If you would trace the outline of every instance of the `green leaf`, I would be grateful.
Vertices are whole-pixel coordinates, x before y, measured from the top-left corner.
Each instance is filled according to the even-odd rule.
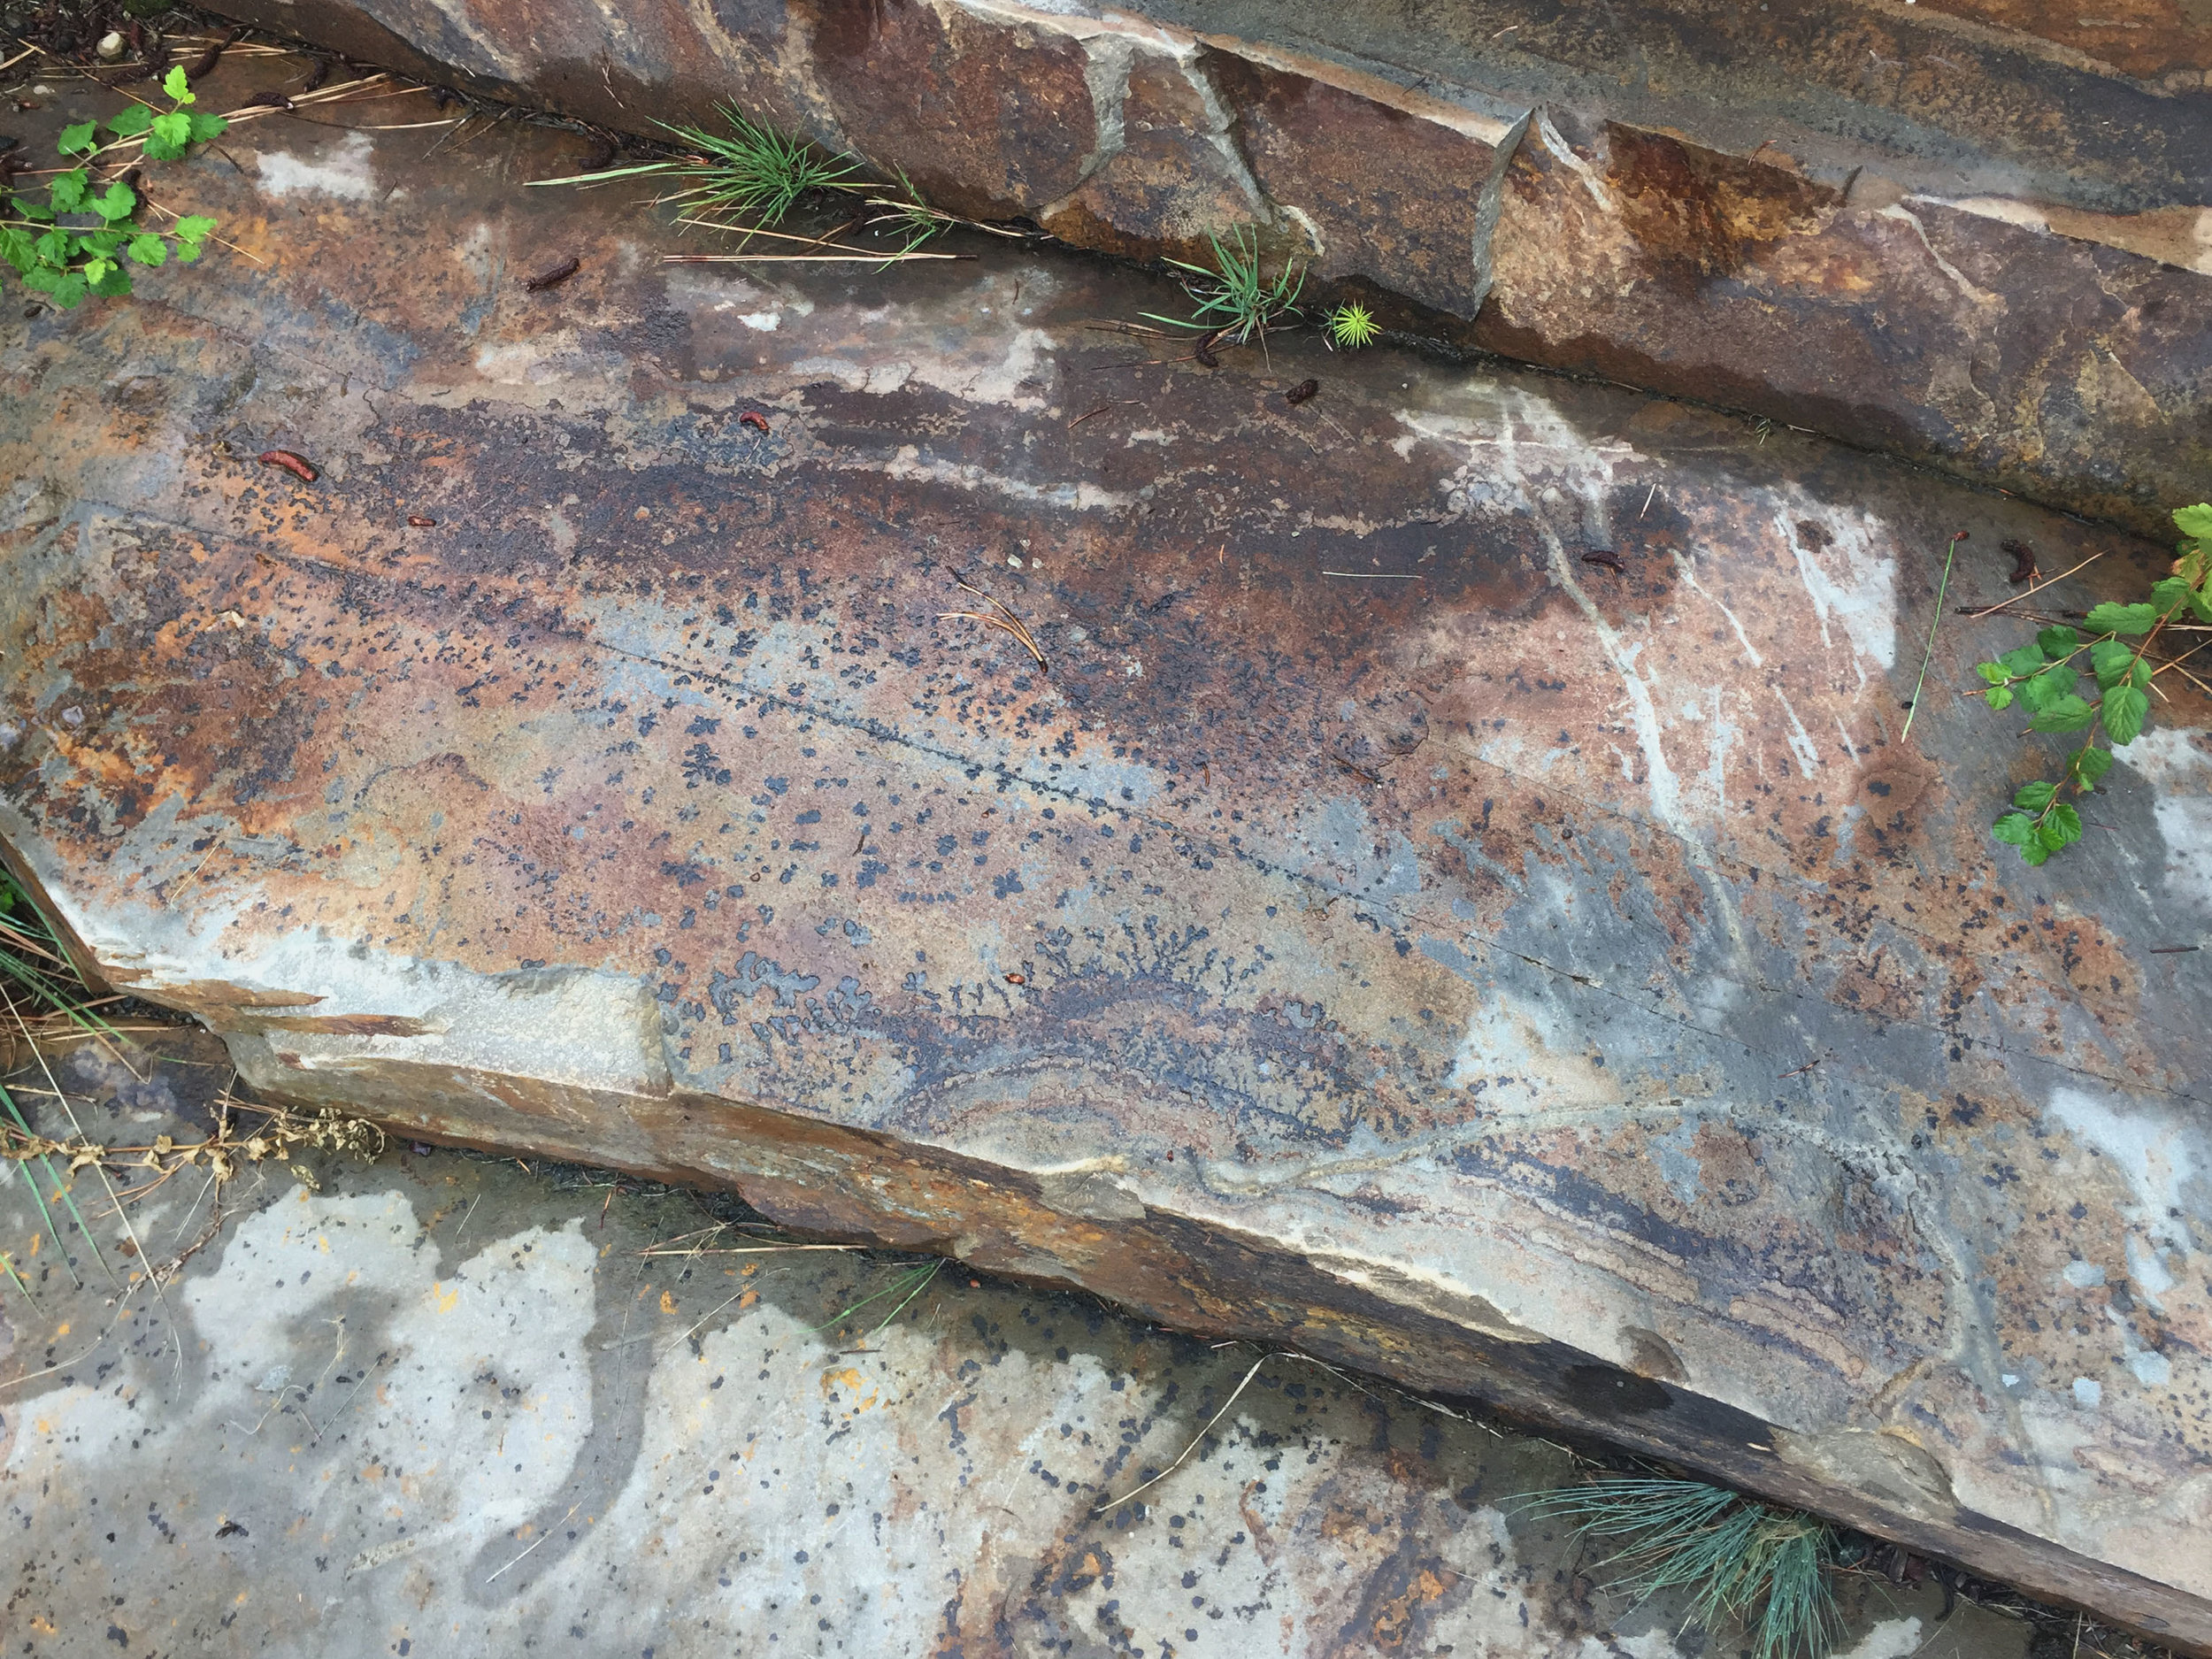
[[[165,265],[168,257],[167,244],[160,234],[149,232],[132,237],[127,245],[128,257],[143,265],[156,267]]]
[[[203,216],[188,214],[181,217],[173,227],[173,233],[180,242],[196,244],[215,229],[218,220]]]
[[[172,65],[163,81],[162,88],[165,95],[179,105],[188,105],[197,101],[196,96],[189,91],[188,75],[180,65]]]
[[[2002,664],[1993,662],[1985,662],[1975,664],[1976,672],[1985,682],[1993,686],[2004,684],[2009,676]]]
[[[2086,625],[2093,633],[2139,634],[2148,631],[2157,621],[2157,610],[2148,603],[2120,604],[2107,602],[2097,606],[2086,616]]]
[[[2036,673],[2043,668],[2047,660],[2039,648],[2034,646],[2024,646],[2003,654],[1999,660],[2013,677],[2024,677]]]
[[[66,265],[76,250],[76,239],[72,233],[58,228],[42,233],[34,242],[34,250],[42,263],[58,267]]]
[[[35,203],[26,198],[18,197],[14,204],[15,210],[26,219],[51,223],[55,217],[54,210],[49,206]]]
[[[65,156],[93,150],[97,147],[97,124],[94,120],[65,126],[61,134],[58,144],[58,151]]]
[[[196,261],[201,257],[202,250],[198,242],[180,241],[175,250],[175,257],[180,263],[191,263]]]
[[[141,104],[134,104],[111,118],[105,123],[111,134],[118,138],[135,137],[147,131],[155,112],[150,106]]]
[[[81,211],[88,194],[88,180],[86,173],[80,168],[62,174],[50,180],[49,194],[51,204],[56,212],[73,212]]]
[[[2200,621],[2212,625],[2212,590],[2201,588],[2191,595],[2190,605]]]
[[[176,159],[182,156],[190,136],[190,117],[184,112],[172,112],[155,117],[150,123],[144,152],[151,159]]]
[[[112,256],[122,247],[130,234],[126,230],[104,229],[100,231],[80,234],[79,242],[83,249],[102,256]]]
[[[2049,782],[2040,780],[2023,786],[2014,797],[2014,805],[2032,814],[2040,813],[2050,803],[2056,793],[2057,786]]]
[[[2070,667],[2055,666],[2024,681],[2019,687],[2022,701],[2032,710],[2039,712],[2051,707],[2072,691],[2078,676]]]
[[[1992,688],[1985,694],[1985,700],[1992,710],[2001,710],[2010,706],[2014,700],[2015,693],[2008,687],[1999,686]]]
[[[2141,731],[2148,712],[2149,701],[2147,692],[2131,685],[2115,687],[2106,695],[2102,703],[2102,724],[2116,747],[2133,741]]]
[[[2054,805],[2037,828],[2037,841],[2049,852],[2056,852],[2081,839],[2083,829],[2078,812],[2071,804],[2061,803]]]
[[[132,291],[132,280],[127,270],[114,261],[100,261],[106,268],[96,278],[88,283],[93,293],[105,298],[118,298],[128,296]]]
[[[2030,815],[2020,812],[2008,812],[1995,819],[1992,833],[1995,839],[2007,844],[2025,847],[2034,839],[2035,821]]]
[[[2037,634],[2037,644],[2046,656],[2055,662],[2068,656],[2080,644],[2078,634],[2070,626],[2062,625],[2045,628]]]
[[[116,262],[109,258],[96,257],[88,260],[81,268],[88,283],[92,285],[96,292],[102,279],[116,267]]]
[[[2152,591],[2153,603],[2159,612],[2165,614],[2186,601],[2192,585],[2179,576],[2170,576],[2154,583]]]
[[[91,210],[110,222],[127,218],[136,208],[137,196],[128,186],[119,180],[112,183],[104,195],[90,204]]]
[[[0,226],[0,258],[4,258],[19,273],[27,273],[36,262],[37,258],[32,238],[27,231],[16,227]]]
[[[2174,521],[2184,534],[2199,539],[2212,538],[2212,504],[2200,503],[2175,511],[2173,514]]]
[[[2097,641],[2091,648],[2090,656],[2096,679],[2101,687],[2108,688],[2124,676],[2135,657],[2134,649],[2115,639]]]
[[[2078,695],[2069,695],[2034,714],[2031,721],[2031,730],[2043,732],[2069,732],[2079,730],[2090,725],[2096,718],[2096,711]]]
[[[206,142],[227,130],[228,122],[220,116],[195,111],[188,116],[190,125],[188,137],[191,142]]]
[[[2070,771],[2078,786],[2085,790],[2093,786],[2111,766],[2113,758],[2108,751],[2090,747],[2086,747],[2076,754],[2070,764]]]
[[[58,270],[42,266],[24,277],[24,287],[48,294],[58,308],[73,309],[81,303],[86,295],[87,284],[81,272],[71,270]]]
[[[2045,863],[2050,855],[2049,850],[2038,837],[2031,840],[2027,844],[2021,847],[2020,853],[2023,859],[2030,864],[2039,866]]]

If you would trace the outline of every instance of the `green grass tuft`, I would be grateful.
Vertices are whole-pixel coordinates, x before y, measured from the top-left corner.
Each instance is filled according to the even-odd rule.
[[[1721,1488],[1680,1479],[1618,1477],[1536,1496],[1525,1502],[1523,1513],[1574,1523],[1575,1536],[1617,1542],[1604,1583],[1608,1588],[1642,1601],[1664,1590],[1686,1590],[1697,1620],[1710,1630],[1730,1621],[1740,1622],[1754,1640],[1754,1659],[1825,1659],[1839,1633],[1840,1621],[1830,1578],[1838,1547],[1835,1529],[1810,1516],[1770,1506]]]
[[[818,190],[851,188],[860,164],[851,156],[825,152],[807,141],[753,122],[733,108],[721,105],[721,112],[733,130],[727,137],[686,125],[667,128],[698,152],[695,157],[673,168],[676,176],[691,183],[669,198],[696,216],[741,218],[760,227],[773,227],[805,196]]]
[[[1222,341],[1247,345],[1284,319],[1295,316],[1305,274],[1303,266],[1286,265],[1271,283],[1263,278],[1256,235],[1240,227],[1226,247],[1217,236],[1209,236],[1216,259],[1211,269],[1176,259],[1168,262],[1193,276],[1184,283],[1195,308],[1187,319],[1144,312],[1148,320],[1217,334]]]

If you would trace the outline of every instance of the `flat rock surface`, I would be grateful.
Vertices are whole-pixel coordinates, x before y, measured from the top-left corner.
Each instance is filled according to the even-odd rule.
[[[1593,1588],[1594,1560],[1514,1502],[1577,1477],[1561,1448],[1277,1356],[1230,1402],[1259,1352],[1179,1338],[1110,1314],[1089,1297],[1026,1291],[947,1265],[900,1307],[918,1259],[771,1250],[751,1227],[722,1227],[689,1196],[401,1145],[373,1164],[310,1154],[300,1170],[247,1166],[213,1234],[204,1172],[191,1168],[131,1206],[149,1260],[204,1240],[158,1302],[135,1271],[110,1282],[79,1242],[72,1282],[19,1183],[0,1186],[0,1239],[38,1297],[0,1293],[0,1509],[12,1543],[2,1589],[12,1652],[27,1656],[311,1654],[332,1659],[538,1651],[679,1659],[690,1655],[1491,1655],[1525,1659],[1689,1659],[1718,1645],[1670,1599],[1635,1608]],[[132,1051],[133,1074],[95,1049],[55,1062],[81,1123],[115,1143],[200,1140],[227,1070],[207,1038]],[[2031,1624],[1866,1572],[1842,1579],[1843,1659],[2024,1659]],[[42,1129],[70,1133],[35,1068],[14,1078]],[[1116,1503],[1197,1439],[1199,1449],[1133,1502]]]
[[[520,189],[569,142],[511,124],[426,160],[434,134],[244,122],[173,188],[248,252],[150,276],[138,302],[0,326],[0,835],[114,983],[207,1020],[257,1087],[368,1108],[415,1133],[727,1185],[784,1223],[939,1251],[1028,1281],[1083,1286],[1188,1331],[1258,1340],[1604,1434],[2212,1648],[2212,1290],[2207,1289],[2206,920],[2204,705],[2180,686],[2092,803],[2090,842],[2037,872],[1988,840],[1990,818],[2044,760],[1961,690],[2027,623],[1948,617],[1909,735],[1904,719],[1947,541],[1968,531],[1946,603],[2003,600],[2016,539],[2052,574],[2098,561],[2037,602],[2062,611],[2142,588],[2161,549],[1854,453],[1622,391],[1276,338],[1210,372],[1118,326],[1179,302],[1164,284],[1017,249],[903,269],[662,265],[674,233],[634,196]],[[276,448],[318,465],[311,485],[254,458]],[[545,294],[519,280],[574,256],[580,272]]]

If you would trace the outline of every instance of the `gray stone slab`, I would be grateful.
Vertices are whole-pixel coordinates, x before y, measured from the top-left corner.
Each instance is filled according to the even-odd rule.
[[[1279,337],[1210,373],[1099,326],[1176,303],[1148,278],[993,244],[936,268],[796,274],[659,265],[671,234],[641,200],[523,190],[569,140],[512,124],[426,165],[422,134],[243,122],[192,189],[260,257],[153,273],[142,303],[0,323],[0,839],[111,981],[204,1019],[257,1087],[370,1109],[412,1133],[730,1186],[778,1220],[1096,1293],[1182,1330],[1269,1343],[1635,1445],[2198,1647],[2212,1647],[2203,951],[2211,894],[2199,856],[2212,776],[2194,693],[2180,688],[2093,802],[2093,841],[2037,872],[1988,840],[1989,819],[2039,757],[1958,687],[2026,625],[1951,618],[1909,735],[1903,711],[1949,536],[1968,530],[1950,603],[2005,599],[2008,538],[2081,576],[2039,597],[2060,610],[2140,591],[2163,549],[1849,451],[1629,393]],[[966,581],[1033,626],[1048,672],[980,612]],[[548,295],[518,280],[572,254],[583,269]],[[319,464],[312,486],[253,458],[276,447]]]
[[[727,1248],[692,1198],[617,1193],[607,1179],[398,1147],[374,1164],[312,1155],[301,1168],[252,1168],[228,1191],[227,1218],[156,1302],[134,1271],[113,1286],[80,1249],[73,1290],[19,1185],[0,1186],[0,1245],[26,1267],[39,1301],[0,1291],[0,1517],[6,1522],[8,1651],[34,1658],[285,1653],[331,1659],[539,1651],[653,1659],[747,1655],[1424,1655],[1681,1659],[1724,1648],[1670,1601],[1635,1609],[1594,1591],[1571,1542],[1518,1515],[1512,1498],[1572,1477],[1562,1450],[1282,1356],[1267,1362],[1185,1464],[1133,1503],[1095,1511],[1168,1464],[1225,1404],[1259,1351],[1185,1340],[1122,1318],[1087,1298],[979,1281],[949,1263],[894,1320],[887,1299],[841,1320],[841,1310],[903,1279],[914,1259],[818,1254],[642,1256],[672,1238]],[[2022,1659],[2030,1625],[1870,1575],[1846,1580],[1843,1659]],[[198,1137],[222,1051],[204,1039],[135,1079],[89,1050],[59,1067],[81,1118],[116,1141]],[[160,1261],[204,1231],[205,1187],[180,1178],[133,1205],[136,1234]],[[50,1101],[41,1126],[67,1131]]]

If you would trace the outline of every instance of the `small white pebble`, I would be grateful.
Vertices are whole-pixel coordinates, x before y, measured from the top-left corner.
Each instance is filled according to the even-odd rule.
[[[119,33],[111,31],[97,42],[96,51],[100,59],[111,61],[120,57],[124,49],[124,38]]]
[[[1007,558],[1007,563],[1010,567],[1018,570],[1023,568],[1023,561],[1018,557],[1010,555]]]

